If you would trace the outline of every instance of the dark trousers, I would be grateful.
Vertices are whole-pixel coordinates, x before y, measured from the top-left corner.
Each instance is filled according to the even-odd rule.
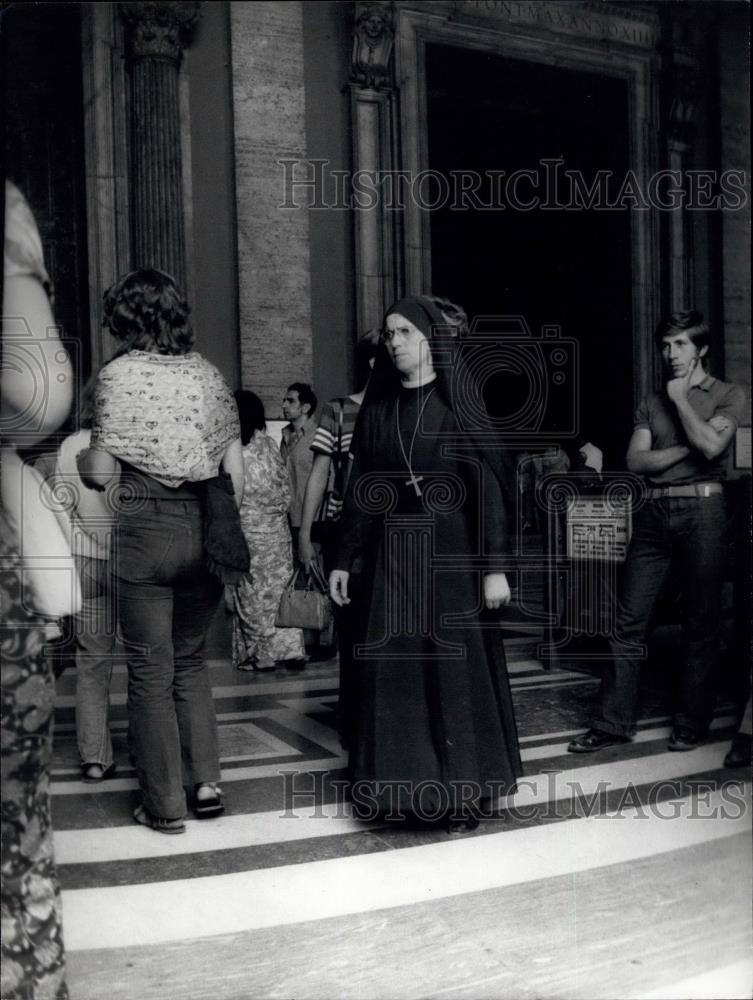
[[[116,616],[112,583],[112,570],[110,560],[76,556],[76,564],[82,588],[82,608],[75,618],[76,646],[76,727],[78,747],[81,760],[84,764],[96,763],[107,769],[113,762],[113,750],[109,728],[109,695],[116,641]]]
[[[207,665],[203,657],[204,641],[221,596],[222,585],[203,565],[202,510],[198,500],[146,499],[140,510],[119,516],[116,568],[117,608],[128,661],[129,740],[145,807],[154,815],[166,818],[181,818],[186,812],[183,766],[184,762],[194,784],[217,781],[220,776],[216,719]]]
[[[650,621],[658,599],[672,567],[677,569],[682,588],[682,627],[686,658],[678,694],[674,723],[703,736],[713,715],[715,699],[715,678],[721,610],[721,595],[726,553],[725,511],[723,496],[716,495],[704,498],[666,498],[648,501],[636,514],[618,609],[615,634],[611,641],[613,663],[605,669],[601,693],[601,715],[593,723],[594,727],[613,734],[630,737],[635,731],[641,668]]]

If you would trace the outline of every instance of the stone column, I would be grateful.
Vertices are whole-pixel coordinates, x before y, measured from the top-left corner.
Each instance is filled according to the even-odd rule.
[[[101,324],[102,297],[105,290],[131,266],[128,193],[129,181],[128,174],[126,76],[123,58],[123,25],[115,3],[103,2],[81,5],[82,35],[84,142],[86,173],[86,208],[89,273],[91,345],[91,369],[96,372],[112,353],[114,341]]]
[[[670,112],[667,146],[668,168],[684,179],[690,162],[690,156],[695,129],[693,120],[694,106],[694,78],[691,68],[683,66],[680,73],[676,74],[674,94]],[[685,207],[671,210],[669,222],[670,268],[670,310],[674,312],[688,308],[694,303],[694,280],[692,231]]]
[[[239,291],[239,312],[242,386],[253,389],[263,399],[268,418],[280,419],[282,397],[291,381],[311,381],[313,376],[309,211],[305,184],[291,195],[286,188],[286,170],[293,169],[297,181],[310,174],[306,144],[306,100],[304,66],[303,10],[301,0],[230,3]]]
[[[750,188],[751,166],[749,89],[747,82],[749,70],[749,52],[747,12],[742,6],[733,16],[722,17],[718,42],[718,54],[720,73],[721,165],[723,170],[734,170],[743,181],[746,190],[737,205],[722,211],[722,256],[718,263],[722,276],[724,339],[724,378],[744,385],[750,406],[751,392],[751,303]]]
[[[354,173],[369,177],[378,196],[374,201],[364,199],[362,206],[356,200],[353,207],[355,239],[356,289],[358,331],[362,333],[378,324],[388,306],[400,293],[399,264],[396,258],[399,246],[396,230],[399,212],[387,210],[385,202],[389,196],[388,189],[380,180],[394,167],[394,110],[391,59],[394,37],[393,12],[390,5],[381,3],[356,3],[350,79]]]
[[[191,31],[199,16],[199,2],[127,2],[119,5],[126,27],[126,45],[130,79],[129,121],[130,125],[130,173],[131,257],[134,266],[152,266],[168,272],[185,288],[186,271],[182,163],[178,81],[180,61]]]
[[[698,29],[693,20],[681,15],[671,16],[671,42],[666,54],[667,64],[666,68],[667,88],[666,155],[668,168],[680,177],[687,198],[687,170],[693,166],[692,156],[696,132],[695,118],[697,105],[700,68],[697,53]],[[668,300],[670,312],[694,307],[695,289],[694,284],[694,254],[692,220],[685,206],[669,211],[668,230],[669,249]]]

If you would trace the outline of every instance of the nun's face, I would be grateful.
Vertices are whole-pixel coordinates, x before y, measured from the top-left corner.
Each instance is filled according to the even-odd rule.
[[[424,378],[434,373],[429,342],[424,334],[406,318],[398,314],[391,314],[386,318],[383,338],[387,351],[392,362],[400,374],[403,381],[411,381]]]

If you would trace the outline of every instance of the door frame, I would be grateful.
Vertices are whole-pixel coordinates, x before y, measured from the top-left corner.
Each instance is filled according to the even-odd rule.
[[[395,76],[399,93],[400,167],[413,177],[429,169],[426,80],[426,45],[435,43],[481,51],[525,62],[554,65],[562,69],[605,75],[625,81],[628,97],[629,164],[643,192],[657,167],[659,156],[659,58],[655,47],[660,33],[656,16],[616,13],[595,17],[587,4],[541,4],[541,9],[569,8],[568,29],[560,33],[522,19],[518,22],[507,16],[511,9],[525,10],[524,5],[496,1],[491,3],[397,5],[395,24]],[[652,335],[661,311],[660,225],[657,210],[631,210],[631,284],[634,403],[653,389],[659,372]],[[432,290],[430,214],[409,198],[404,207],[404,285],[406,294],[421,294]],[[621,45],[611,40],[615,34],[624,33],[626,23],[634,43]],[[576,10],[586,11],[580,23],[572,12]]]

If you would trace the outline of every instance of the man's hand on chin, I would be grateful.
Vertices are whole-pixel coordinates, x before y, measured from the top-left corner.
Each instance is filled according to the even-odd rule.
[[[670,379],[666,384],[666,391],[670,400],[676,404],[687,399],[688,393],[692,383],[692,379],[698,362],[694,360],[688,367],[685,374],[676,378]]]

